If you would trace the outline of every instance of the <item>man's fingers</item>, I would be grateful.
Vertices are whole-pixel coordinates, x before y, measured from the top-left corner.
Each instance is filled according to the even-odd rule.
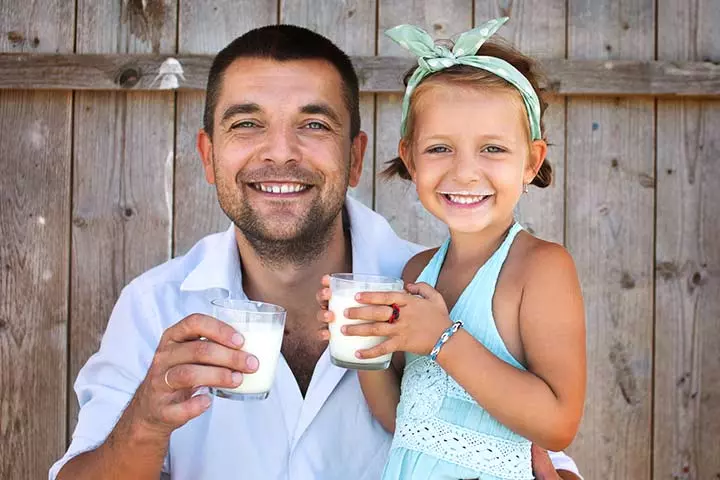
[[[176,343],[185,342],[202,338],[206,338],[227,347],[236,349],[241,347],[244,342],[242,335],[237,332],[229,325],[215,318],[205,315],[196,313],[188,316],[176,324],[166,330],[163,336],[168,340]]]
[[[391,307],[386,305],[374,305],[372,306],[347,308],[345,314],[348,319],[369,320],[380,322],[385,322],[389,321],[393,311]]]
[[[369,323],[343,326],[341,331],[344,335],[351,336],[389,336],[393,328],[394,327],[386,322],[371,322]]]
[[[191,397],[187,400],[177,403],[171,404],[163,408],[160,420],[167,425],[182,425],[205,412],[211,404],[211,397],[206,394]]]
[[[231,348],[221,345],[209,340],[195,340],[171,345],[165,355],[165,368],[183,364],[191,364],[224,367],[230,370],[246,373],[252,373],[257,370],[259,363],[256,357],[242,350]]]
[[[238,386],[242,383],[243,377],[242,373],[225,368],[201,365],[181,364],[170,368],[165,375],[164,380],[168,381],[166,386],[174,390],[193,389],[199,386],[233,388]]]

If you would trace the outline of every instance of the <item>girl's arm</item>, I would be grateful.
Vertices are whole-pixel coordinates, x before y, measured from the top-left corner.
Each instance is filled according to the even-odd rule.
[[[388,432],[394,433],[397,407],[400,399],[400,385],[405,364],[404,352],[393,352],[391,365],[388,369],[380,371],[358,371],[358,375],[364,396],[372,414]],[[406,283],[415,281],[434,254],[437,249],[433,249],[416,255],[407,262],[402,274],[402,278]]]
[[[391,364],[387,369],[376,371],[358,370],[358,375],[361,387],[370,411],[387,432],[395,433],[396,410],[400,399],[400,384],[404,367],[404,352],[394,352]]]
[[[577,431],[582,414],[585,392],[586,369],[584,311],[580,287],[573,261],[568,252],[559,245],[547,243],[535,248],[526,267],[527,280],[523,289],[519,314],[520,333],[529,371],[522,371],[499,359],[462,328],[443,346],[437,358],[438,363],[481,405],[494,417],[509,428],[542,447],[551,450],[562,450],[570,444]]]

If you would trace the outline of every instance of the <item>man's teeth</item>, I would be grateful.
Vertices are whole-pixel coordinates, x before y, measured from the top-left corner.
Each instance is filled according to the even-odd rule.
[[[262,191],[262,192],[279,194],[296,193],[304,190],[308,188],[306,185],[292,183],[288,184],[264,184],[260,183],[256,185],[258,190]]]
[[[451,202],[461,204],[470,204],[479,203],[487,197],[486,195],[461,195],[445,194],[446,196]]]

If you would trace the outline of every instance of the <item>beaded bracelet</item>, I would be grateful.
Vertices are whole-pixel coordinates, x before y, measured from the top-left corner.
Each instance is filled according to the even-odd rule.
[[[463,325],[462,321],[456,321],[442,333],[440,337],[430,353],[431,360],[435,361],[443,345],[449,340],[451,336],[455,334]]]

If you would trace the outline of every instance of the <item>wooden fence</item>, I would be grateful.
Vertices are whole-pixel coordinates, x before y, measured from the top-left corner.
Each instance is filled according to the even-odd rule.
[[[720,208],[720,0],[329,0],[0,0],[0,479],[43,479],[50,464],[63,453],[74,426],[78,406],[71,387],[80,367],[97,348],[114,301],[125,284],[150,267],[186,251],[199,237],[227,226],[211,188],[204,182],[194,140],[201,121],[204,80],[212,55],[238,35],[254,27],[278,22],[304,25],[327,36],[352,55],[363,77],[362,124],[371,137],[361,184],[352,194],[387,217],[402,236],[429,245],[437,244],[446,231],[426,214],[407,183],[377,181],[374,173],[395,153],[400,115],[399,77],[410,59],[381,32],[399,23],[417,23],[437,37],[448,37],[492,17],[507,15],[512,19],[499,33],[542,61],[555,96],[547,122],[556,183],[545,191],[530,190],[518,211],[525,225],[542,237],[564,243],[574,255],[582,281],[588,316],[589,389],[581,431],[569,450],[588,479],[720,479]]]

